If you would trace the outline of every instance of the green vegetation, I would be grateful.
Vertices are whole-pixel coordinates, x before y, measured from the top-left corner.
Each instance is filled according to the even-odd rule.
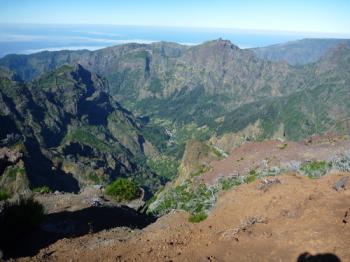
[[[169,139],[168,135],[166,135],[164,128],[158,125],[151,123],[149,124],[148,124],[142,128],[142,132],[145,139],[151,142],[159,151],[163,153],[165,151],[166,151],[168,146],[167,143]]]
[[[212,168],[209,166],[205,165],[201,165],[199,169],[195,172],[190,174],[190,176],[194,177],[199,176],[200,176],[205,173],[209,171]]]
[[[103,137],[103,132],[99,127],[89,126],[85,126],[83,127],[71,128],[63,139],[62,144],[67,144],[72,141],[75,142],[90,146],[90,147],[95,148],[101,151],[104,151],[109,152],[113,148],[104,141],[98,137],[100,133]]]
[[[10,198],[11,196],[11,194],[6,191],[2,190],[0,190],[0,201],[6,200]]]
[[[325,161],[311,161],[313,162],[308,162],[301,165],[299,171],[302,175],[308,176],[310,178],[319,178],[322,176],[326,175],[326,173],[330,170],[331,166],[331,164]]]
[[[187,211],[193,215],[201,214],[205,213],[212,208],[216,201],[217,193],[217,187],[206,186],[205,184],[201,184],[197,186],[192,185],[191,181],[187,180],[181,185],[170,189],[158,199],[151,203],[149,207],[149,212],[160,216],[165,214],[169,212],[174,209],[179,209]]]
[[[26,199],[22,198],[18,202],[12,203],[6,203],[2,215],[2,222],[0,228],[3,227],[2,230],[11,230],[16,235],[17,232],[19,234],[27,231],[31,229],[37,225],[43,220],[44,214],[44,207],[38,202],[31,198]]]
[[[27,234],[33,231],[43,220],[45,215],[43,206],[38,202],[32,199],[21,198],[15,202],[5,202],[3,209],[0,216],[0,244],[1,248],[12,247],[18,247],[19,239],[23,238]]]
[[[112,197],[118,201],[129,201],[135,199],[141,195],[141,191],[134,182],[124,178],[119,178],[107,186],[105,191],[107,195],[111,196]]]
[[[148,54],[148,52],[146,51],[139,51],[137,52],[132,54],[128,57],[126,58],[130,58],[141,59],[143,60],[147,58]]]
[[[101,182],[101,181],[97,174],[93,172],[90,172],[87,177],[88,177],[88,179],[96,184],[102,183]]]
[[[282,144],[279,144],[277,147],[282,150],[286,148],[287,148],[288,144],[286,143]]]
[[[211,152],[220,160],[224,158],[225,158],[225,154],[226,154],[227,157],[227,154],[223,152],[216,148],[217,147],[211,146],[210,145]]]
[[[8,167],[7,167],[5,171],[5,175],[6,175],[11,178],[14,179],[16,178],[17,174],[23,174],[21,175],[25,174],[25,169],[23,167],[17,166],[10,166]]]
[[[1,112],[1,125],[7,127],[1,133],[19,133],[25,141],[32,141],[39,149],[30,149],[30,156],[39,156],[43,153],[62,157],[61,163],[74,162],[73,175],[79,178],[79,182],[99,183],[121,170],[123,176],[132,176],[134,182],[154,192],[165,182],[174,179],[187,142],[191,139],[206,141],[214,135],[219,136],[226,133],[235,133],[239,135],[249,126],[259,123],[255,135],[243,134],[241,140],[262,140],[283,132],[286,139],[298,140],[310,135],[330,130],[347,132],[345,120],[350,116],[350,95],[348,91],[350,51],[342,48],[326,57],[320,62],[300,68],[284,66],[280,67],[254,58],[249,52],[228,48],[217,48],[221,40],[211,42],[192,48],[187,52],[187,48],[166,43],[160,43],[155,46],[129,45],[101,50],[93,53],[82,51],[68,53],[64,52],[34,54],[29,56],[8,56],[0,60],[0,64],[13,70],[26,81],[40,75],[35,81],[28,83],[16,83],[8,79],[1,80],[0,96],[4,97],[4,107],[8,112]],[[185,209],[194,216],[202,217],[212,206],[219,190],[225,190],[244,183],[250,183],[261,177],[280,174],[283,170],[282,169],[253,170],[241,178],[228,178],[220,180],[216,186],[184,184],[172,190],[150,204],[156,208],[160,207],[156,214],[162,214],[173,208]],[[326,174],[332,165],[322,161],[303,164],[295,170],[314,179]],[[127,199],[138,192],[137,186],[115,181],[105,190],[118,199]],[[56,170],[43,166],[28,169],[39,182],[50,178],[50,172]],[[25,169],[17,166],[8,168],[6,172],[10,185]],[[103,78],[86,71],[80,66],[61,66],[67,62],[85,61],[94,72],[98,72]],[[151,142],[164,157],[146,158],[143,149],[151,148],[147,142]],[[217,148],[209,146],[201,151],[221,159],[225,155]],[[120,106],[117,101],[121,102],[138,115],[147,117],[142,121]],[[342,170],[350,170],[348,163],[339,161],[331,164]],[[199,176],[208,170],[208,166],[202,166],[190,176]],[[94,170],[106,170],[106,175],[96,176]],[[108,79],[111,88],[104,86],[104,78]],[[278,148],[285,149],[288,145],[281,142]],[[147,63],[153,61],[150,75]],[[223,61],[216,60],[218,52]],[[24,105],[17,110],[13,105]],[[114,94],[116,101],[108,94]]]
[[[171,139],[172,143],[168,148],[166,152],[167,154],[172,155],[173,155],[179,159],[181,158],[185,149],[186,143],[190,140],[195,140],[203,142],[208,140],[212,134],[212,130],[211,132],[208,127],[204,126],[205,127],[198,127],[197,125],[193,124],[188,124],[190,125],[185,125],[179,128],[175,128],[173,131],[173,135]],[[208,146],[208,150],[211,150],[215,151],[212,153],[216,153],[214,148]]]
[[[219,181],[219,185],[222,190],[227,191],[232,188],[236,186],[238,186],[244,183],[244,177],[236,176],[234,177],[220,178]]]
[[[342,172],[350,172],[350,150],[349,150],[345,152],[344,153],[337,156],[333,158],[331,162],[332,168],[336,169]]]
[[[147,161],[147,164],[151,171],[155,173],[159,176],[166,181],[170,181],[176,177],[178,170],[179,165],[179,161],[176,160],[170,157],[162,156],[164,157],[156,157],[152,159],[150,157]]]
[[[217,199],[218,192],[222,190],[228,190],[233,187],[241,185],[241,184],[253,182],[259,175],[255,170],[246,176],[238,176],[219,179],[218,183],[211,186],[208,186],[204,184],[195,185],[189,180],[184,181],[181,185],[170,189],[149,205],[149,212],[159,216],[163,215],[174,209],[180,209],[188,212],[192,215],[194,222],[198,219],[204,219],[207,217],[202,214],[206,214],[214,206]]]
[[[126,137],[130,138],[135,137],[139,134],[138,130],[139,129],[135,128],[135,124],[131,119],[125,118],[123,117],[122,112],[116,111],[112,112],[114,113],[109,114],[108,119],[108,128],[111,132],[113,136],[120,140],[125,138]]]
[[[146,88],[149,90],[154,93],[161,92],[163,88],[162,83],[162,81],[160,79],[156,78],[151,78],[150,83],[150,85]]]
[[[245,178],[245,183],[248,183],[246,184],[253,182],[257,179],[259,175],[256,170],[251,170],[247,176]]]
[[[37,187],[32,189],[32,190],[34,193],[45,194],[51,193],[53,191],[47,186],[43,186],[41,187]]]
[[[200,222],[206,219],[209,216],[206,213],[202,212],[201,213],[197,213],[193,215],[192,214],[189,218],[189,222],[196,223]]]

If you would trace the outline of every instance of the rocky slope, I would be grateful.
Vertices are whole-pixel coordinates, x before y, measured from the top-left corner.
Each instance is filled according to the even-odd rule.
[[[270,46],[264,47],[255,48],[251,49],[258,57],[272,61],[285,61],[292,65],[303,65],[316,62],[323,56],[331,49],[337,46],[342,45],[350,46],[350,41],[347,39],[304,39]]]
[[[0,77],[0,121],[1,125],[0,136],[1,145],[22,155],[21,160],[13,163],[6,156],[2,157],[1,188],[12,193],[16,191],[10,182],[19,180],[19,175],[25,175],[30,182],[26,184],[32,188],[43,186],[48,186],[53,190],[78,191],[80,187],[89,184],[106,183],[120,176],[131,176],[148,190],[155,190],[162,182],[140,161],[153,154],[157,154],[157,150],[145,137],[144,124],[138,120],[129,112],[112,99],[108,93],[108,85],[105,80],[85,69],[80,65],[61,67],[55,71],[46,73],[31,82],[25,83],[12,80],[6,77]]]
[[[347,98],[336,104],[333,102],[346,95],[349,79],[349,65],[348,61],[350,50],[346,45],[327,48],[317,48],[320,58],[318,62],[300,67],[294,67],[284,62],[271,62],[257,57],[253,50],[242,50],[228,41],[219,39],[191,47],[182,46],[177,44],[161,42],[148,45],[138,44],[129,44],[93,51],[74,51],[44,52],[27,56],[23,55],[10,55],[0,60],[0,65],[15,71],[19,76],[26,80],[31,79],[45,72],[67,63],[79,63],[90,70],[104,76],[110,83],[110,93],[136,114],[151,116],[151,120],[166,126],[171,129],[189,124],[208,127],[212,135],[232,132],[237,133],[260,120],[260,139],[273,137],[274,133],[284,128],[286,138],[296,140],[303,138],[314,133],[322,132],[331,128],[341,130],[338,127],[345,118],[349,117]],[[317,101],[323,100],[324,109],[319,110]],[[329,102],[325,97],[329,92],[333,95]],[[303,55],[312,59],[312,55]],[[273,116],[274,122],[270,121]]]
[[[0,192],[3,199],[7,194],[24,193],[46,186],[53,190],[75,192],[92,184],[105,184],[120,176],[131,177],[140,186],[147,197],[161,189],[148,203],[149,216],[105,200],[99,187],[86,187],[79,195],[59,193],[35,196],[48,210],[45,222],[32,234],[26,235],[19,243],[29,248],[14,256],[34,255],[41,250],[34,260],[160,260],[189,260],[230,261],[232,254],[240,260],[294,260],[304,251],[337,253],[342,259],[348,257],[349,234],[344,229],[348,223],[348,173],[350,169],[349,136],[350,126],[350,48],[345,45],[329,48],[329,42],[308,59],[319,59],[314,63],[296,67],[284,62],[272,62],[258,57],[253,50],[242,50],[228,41],[219,39],[191,47],[171,43],[129,44],[93,51],[75,51],[43,52],[31,55],[10,55],[0,60]],[[337,135],[315,136],[301,142],[283,142],[288,139],[296,141],[310,135],[325,133],[331,131]],[[140,230],[155,220],[151,215],[164,216],[144,230]],[[117,101],[130,108],[140,117],[136,117]],[[269,138],[278,140],[259,142],[246,142],[251,140],[261,141]],[[182,212],[171,212],[175,209],[187,211],[190,216]],[[74,239],[60,239],[73,236],[82,236]],[[164,189],[160,186],[172,180]],[[317,240],[310,240],[310,235],[316,236]],[[133,231],[122,227],[138,228]],[[135,206],[145,204],[140,200]]]
[[[113,229],[70,239],[62,239],[42,250],[34,257],[20,259],[24,261],[63,261],[67,260],[78,261],[116,261],[232,261],[233,257],[236,261],[295,261],[306,256],[318,255],[318,261],[347,261],[350,257],[348,246],[350,245],[349,216],[349,184],[350,178],[349,173],[334,170],[318,179],[313,179],[292,170],[277,176],[266,176],[246,184],[234,187],[225,191],[220,191],[216,205],[211,211],[207,219],[199,223],[190,223],[188,213],[181,211],[174,211],[160,218],[156,222],[141,230],[136,229],[131,231]],[[272,159],[276,152],[265,150],[270,147],[283,153],[282,159],[293,160],[297,151],[300,155],[296,158],[302,161],[330,159],[337,153],[350,149],[346,141],[330,136],[308,140],[306,144],[297,146],[292,143],[285,147],[276,147],[276,141],[242,145],[239,155],[245,161],[244,165],[250,170],[256,168],[254,161],[260,161],[259,157]],[[239,157],[234,150],[229,157]],[[299,152],[300,147],[304,147],[309,151]],[[251,152],[255,152],[255,156],[251,156]],[[221,174],[216,172],[217,178]]]

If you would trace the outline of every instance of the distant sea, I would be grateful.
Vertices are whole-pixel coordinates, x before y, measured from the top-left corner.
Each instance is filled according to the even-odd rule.
[[[210,40],[221,38],[229,40],[233,43],[241,48],[246,48],[266,46],[309,37],[314,38],[330,37],[335,38],[343,38],[342,36],[334,35],[323,35],[308,33],[273,32],[267,31],[224,29],[188,28],[163,27],[124,26],[102,25],[46,25],[24,24],[0,24],[0,57],[13,53],[22,54],[28,54],[47,50],[51,51],[62,50],[72,50],[85,49],[94,50],[110,46],[133,42],[140,43],[150,43],[160,41],[176,42],[181,44],[190,45],[195,45]]]

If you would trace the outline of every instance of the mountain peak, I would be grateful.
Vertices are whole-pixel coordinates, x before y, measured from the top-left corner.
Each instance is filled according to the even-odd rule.
[[[210,46],[215,46],[225,48],[230,48],[236,50],[240,49],[239,47],[233,44],[230,40],[227,40],[220,38],[217,39],[205,42],[201,45]]]

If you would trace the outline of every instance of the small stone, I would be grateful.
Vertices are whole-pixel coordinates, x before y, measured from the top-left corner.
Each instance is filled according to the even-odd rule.
[[[336,191],[340,191],[340,190],[345,188],[347,184],[349,178],[347,177],[343,177],[335,183],[333,187]]]

